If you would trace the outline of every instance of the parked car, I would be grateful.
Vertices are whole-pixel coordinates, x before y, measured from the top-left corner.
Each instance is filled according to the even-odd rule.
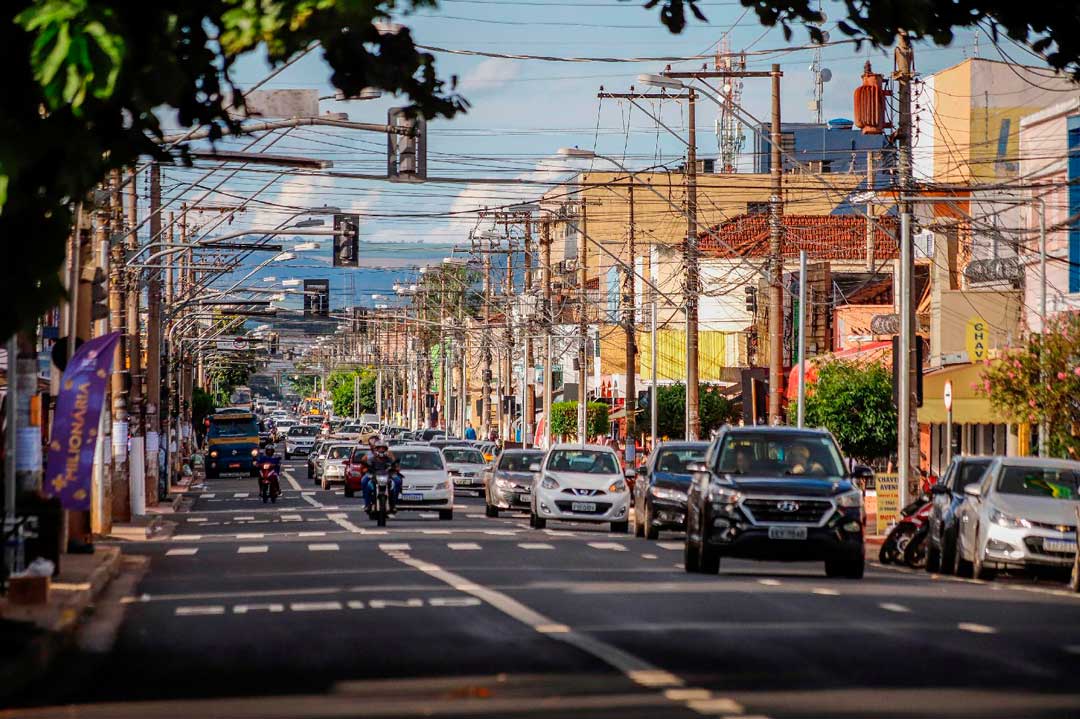
[[[543,450],[508,449],[503,451],[494,463],[487,466],[482,475],[485,493],[486,517],[498,517],[500,510],[529,509],[531,505],[534,473],[529,470],[531,466],[542,462],[545,454]]]
[[[357,446],[355,442],[347,441],[330,441],[326,443],[327,450],[319,465],[319,478],[321,489],[328,490],[334,484],[345,484],[345,496],[352,496],[353,492],[346,483],[346,465],[350,461],[353,449]]]
[[[531,466],[535,473],[533,486],[530,525],[538,529],[544,528],[548,520],[559,520],[610,523],[611,532],[622,533],[628,531],[630,502],[629,487],[618,457],[610,447],[598,445],[557,444],[547,452],[543,462]]]
[[[318,484],[318,476],[317,467],[322,458],[324,458],[328,447],[329,440],[321,438],[316,441],[308,455],[306,460],[307,470],[307,479],[314,479]]]
[[[926,545],[926,558],[925,567],[928,572],[939,572],[950,573],[954,567],[958,525],[957,510],[965,498],[964,490],[968,485],[980,483],[993,458],[988,456],[958,456],[953,458],[942,479],[931,487],[932,506],[928,515]]]
[[[1036,457],[998,457],[989,467],[980,483],[968,485],[964,490],[965,498],[959,509],[959,533],[953,569],[956,575],[992,579],[997,569],[1012,567],[1028,568],[1043,566],[1068,568],[1074,563],[1077,550],[1076,506],[1080,499],[1080,462]]]
[[[284,459],[288,460],[295,456],[308,456],[316,440],[321,434],[319,425],[299,424],[289,428],[285,435]]]
[[[451,444],[441,448],[449,476],[458,490],[474,490],[481,493],[484,487],[482,474],[487,465],[482,454],[473,447],[466,445],[459,446]]]
[[[424,442],[428,442],[438,437],[446,437],[446,430],[438,428],[425,428],[417,434],[416,439]]]
[[[717,573],[722,556],[772,561],[824,561],[826,574],[831,577],[861,578],[864,573],[864,513],[862,495],[854,480],[873,478],[870,468],[857,464],[850,474],[833,436],[825,430],[782,427],[724,427],[710,445],[705,462],[688,466],[695,476],[688,490],[684,565],[687,572]]]
[[[450,438],[450,439],[444,437],[432,440],[427,443],[430,446],[441,451],[446,447],[453,446],[468,447],[470,446],[467,440],[454,439]]]
[[[638,468],[636,480],[632,487],[634,505],[635,535],[649,539],[657,539],[662,529],[684,529],[685,521],[687,492],[692,477],[688,469],[689,464],[703,462],[710,443],[698,442],[662,442],[657,445],[644,465]]]

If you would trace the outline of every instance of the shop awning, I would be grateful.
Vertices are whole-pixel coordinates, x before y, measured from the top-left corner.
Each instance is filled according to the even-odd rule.
[[[944,424],[947,420],[943,397],[945,382],[951,381],[953,394],[952,421],[957,424],[996,424],[1007,423],[1006,419],[997,414],[986,397],[977,394],[974,387],[982,383],[982,372],[985,367],[981,364],[959,364],[932,371],[923,375],[923,406],[918,409],[918,423],[923,424]]]

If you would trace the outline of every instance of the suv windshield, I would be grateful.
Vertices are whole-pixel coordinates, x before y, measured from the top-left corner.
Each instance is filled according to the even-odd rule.
[[[339,445],[331,448],[325,457],[328,459],[347,459],[351,456],[352,449],[352,445]]]
[[[306,425],[289,427],[288,434],[289,437],[314,437],[320,434],[320,428],[316,426]]]
[[[998,491],[1002,493],[1067,500],[1074,500],[1080,497],[1080,473],[1067,469],[1006,466],[998,482]]]
[[[484,460],[483,456],[479,451],[469,448],[464,448],[448,447],[443,450],[444,457],[447,462],[477,464],[484,464]]]
[[[438,452],[428,451],[412,451],[404,450],[395,453],[402,470],[436,470],[443,469],[443,464],[441,456]]]
[[[503,454],[500,459],[498,469],[513,472],[528,472],[531,465],[542,461],[544,456],[543,452],[534,452],[530,453],[523,453]]]
[[[547,470],[591,474],[618,474],[620,470],[615,456],[612,452],[587,450],[558,450],[552,452],[547,464]]]
[[[704,460],[707,448],[691,448],[663,449],[657,459],[655,470],[657,472],[677,474],[688,474],[687,465],[693,462],[700,462]]]
[[[958,492],[962,492],[966,486],[980,482],[990,464],[990,459],[983,461],[965,461],[958,467],[952,489]]]
[[[823,479],[832,479],[844,476],[843,465],[838,451],[830,437],[801,433],[784,434],[775,432],[763,433],[738,432],[729,434],[723,440],[716,465],[720,473],[744,475],[766,478],[776,478],[797,475]]]
[[[258,432],[254,417],[250,416],[239,416],[230,418],[218,417],[212,418],[208,435],[211,438],[256,436]]]

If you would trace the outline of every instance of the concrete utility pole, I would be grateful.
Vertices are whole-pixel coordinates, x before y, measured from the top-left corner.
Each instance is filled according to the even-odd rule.
[[[113,406],[112,387],[107,384],[105,400],[99,423],[99,436],[95,449],[92,479],[92,496],[90,524],[92,534],[103,535],[111,533],[113,516],[113,477],[111,457],[111,414],[107,410]],[[98,204],[94,213],[94,234],[92,246],[92,260],[85,277],[92,281],[98,269],[108,278],[110,262],[110,235],[112,231],[112,213],[108,197],[108,181],[101,185],[105,191],[105,201]],[[104,318],[94,322],[93,335],[101,336],[111,331],[108,313]]]
[[[771,193],[769,203],[769,298],[768,330],[769,334],[769,384],[768,407],[770,425],[782,422],[783,374],[783,198],[782,178],[780,81],[781,75],[779,64],[773,64],[771,69],[772,103],[770,138],[770,159]]]
[[[522,365],[523,369],[522,446],[527,449],[534,442],[535,424],[535,393],[533,353],[533,327],[530,316],[525,323],[525,334]],[[524,296],[532,297],[532,222],[531,213],[527,213],[524,222],[523,258],[524,276]]]
[[[486,239],[487,246],[483,252],[483,272],[484,326],[481,351],[483,364],[482,370],[481,409],[481,417],[480,422],[481,434],[485,439],[489,436],[491,411],[490,402],[492,373],[491,368],[492,353],[491,348],[491,326],[492,265],[491,256],[492,244],[491,239]]]
[[[587,441],[587,343],[588,321],[587,270],[587,200],[582,202],[581,209],[581,221],[582,225],[577,247],[578,255],[579,322],[578,373],[579,386],[578,391],[578,420],[577,425],[579,442],[584,445]]]
[[[159,479],[159,462],[161,402],[161,364],[162,330],[161,324],[162,280],[160,269],[150,268],[147,286],[147,352],[145,413],[146,425],[146,479],[148,503],[156,504],[159,496],[167,495],[168,485],[161,486]],[[160,165],[155,162],[150,166],[150,237],[158,237],[161,233],[161,180]]]
[[[122,242],[112,242],[110,246],[110,261],[108,302],[110,317],[110,327],[122,333],[117,346],[111,381],[113,403],[112,408],[113,505],[112,516],[114,521],[127,522],[131,517],[131,492],[128,468],[127,441],[128,437],[128,388],[129,382],[128,359],[128,339],[124,331],[126,326],[124,314],[124,255]],[[119,172],[114,170],[110,179],[110,201],[112,212],[112,227],[116,229],[123,226],[123,206],[119,188],[121,176]]]
[[[500,431],[504,439],[512,439],[513,412],[506,405],[506,396],[513,396],[513,360],[514,344],[512,314],[511,310],[514,294],[513,245],[511,239],[507,236],[506,272],[503,309],[505,324],[504,335],[506,339],[505,356],[505,363],[502,373],[502,390],[499,395],[499,405],[503,410],[505,426],[500,422]]]
[[[914,308],[914,272],[911,204],[902,198],[912,190],[911,125],[911,85],[914,74],[914,53],[906,31],[900,30],[894,52],[896,69],[894,76],[898,86],[898,124],[896,133],[901,201],[899,207],[901,221],[900,260],[899,321],[900,325],[899,356],[893,360],[897,362],[898,388],[898,451],[899,497],[900,507],[907,503],[909,481],[919,465],[917,419],[914,411],[916,403],[913,394],[917,385],[917,372],[922,371],[917,362]]]
[[[131,510],[134,515],[144,515],[150,494],[146,485],[142,358],[140,319],[140,286],[138,270],[128,272],[128,286],[126,296],[126,328],[129,344],[130,381],[129,422],[131,445],[128,466],[131,489]],[[138,223],[138,199],[134,171],[132,171],[127,185],[127,208],[128,219],[127,250],[133,253],[138,251],[137,227]]]
[[[542,220],[541,231],[541,265],[543,300],[542,310],[545,335],[545,354],[543,384],[544,447],[548,449],[551,445],[551,410],[553,391],[553,368],[552,327],[554,319],[551,303],[552,294],[551,269],[551,220],[546,218]]]
[[[688,136],[687,159],[687,220],[685,304],[687,336],[686,345],[687,384],[686,389],[686,438],[692,441],[700,436],[699,399],[699,311],[700,285],[698,252],[696,138],[696,92],[691,88],[688,92]]]
[[[626,432],[625,457],[632,467],[635,459],[636,413],[637,406],[636,401],[637,392],[636,379],[636,271],[635,218],[634,187],[632,177],[628,188],[629,216],[627,244],[628,248],[628,262],[630,269],[626,274],[624,300],[624,317],[626,378],[624,391],[625,395]]]

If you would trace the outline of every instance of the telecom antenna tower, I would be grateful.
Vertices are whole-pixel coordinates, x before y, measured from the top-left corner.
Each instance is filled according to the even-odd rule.
[[[733,173],[737,171],[738,160],[745,143],[745,137],[739,120],[736,114],[736,108],[740,107],[743,85],[741,78],[735,77],[726,77],[720,89],[721,108],[716,120],[716,131],[720,160],[720,173]],[[730,51],[728,40],[724,39],[721,43],[716,53],[715,66],[716,71],[739,72],[746,70],[746,54],[733,55]]]

